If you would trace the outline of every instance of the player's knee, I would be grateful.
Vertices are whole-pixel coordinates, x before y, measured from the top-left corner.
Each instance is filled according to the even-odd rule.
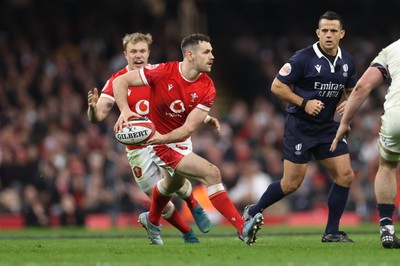
[[[210,163],[208,167],[207,173],[204,180],[206,186],[209,186],[221,183],[222,182],[221,175],[221,174],[218,168],[214,165]]]
[[[281,182],[281,186],[282,190],[286,195],[296,191],[300,186],[301,184],[301,182],[296,180],[296,181],[285,182],[283,179]]]
[[[354,174],[353,170],[349,169],[342,174],[342,175],[337,178],[336,183],[341,186],[346,187],[350,187],[354,179]]]

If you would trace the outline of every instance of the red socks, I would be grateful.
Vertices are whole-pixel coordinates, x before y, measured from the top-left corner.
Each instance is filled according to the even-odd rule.
[[[163,210],[172,197],[170,196],[165,196],[161,194],[155,185],[152,191],[152,197],[150,209],[149,214],[149,220],[152,224],[157,226],[160,224],[160,220],[162,213]]]
[[[186,224],[182,219],[177,209],[175,207],[173,213],[170,218],[163,218],[166,220],[172,225],[182,232],[184,234],[192,230],[191,227]]]
[[[194,197],[193,193],[191,193],[188,198],[182,199],[186,202],[189,209],[194,209],[197,205],[197,201]]]
[[[240,234],[242,233],[242,228],[245,221],[244,220],[238,212],[230,199],[227,194],[225,190],[222,190],[209,196],[209,198],[214,207],[235,227]]]

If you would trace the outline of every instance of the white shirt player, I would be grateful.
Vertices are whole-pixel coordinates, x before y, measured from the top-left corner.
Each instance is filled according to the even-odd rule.
[[[372,62],[371,65],[377,63],[383,66],[388,74],[392,78],[391,84],[385,97],[384,109],[387,110],[395,106],[400,106],[400,40],[397,41],[384,48]]]

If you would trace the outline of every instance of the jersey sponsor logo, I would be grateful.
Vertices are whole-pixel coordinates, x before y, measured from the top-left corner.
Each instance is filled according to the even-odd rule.
[[[175,86],[173,84],[168,84],[168,91],[169,91]]]
[[[321,70],[321,65],[317,64],[319,65],[316,65],[314,66],[318,72],[319,74]]]
[[[301,155],[302,143],[298,143],[300,144],[295,145],[295,151],[296,149],[295,154],[297,155]]]
[[[344,91],[345,85],[343,84],[338,84],[330,82],[328,83],[315,82],[314,85],[314,89],[319,90],[318,96],[320,97],[335,98],[340,96],[341,95],[340,93],[343,89]]]
[[[291,67],[290,63],[287,63],[280,69],[279,74],[282,76],[286,76],[290,74],[291,72]]]
[[[172,102],[169,107],[170,107],[170,108],[173,112],[177,114],[181,113],[185,111],[184,103],[180,100],[176,100]]]
[[[145,116],[149,114],[149,101],[147,100],[142,99],[137,102],[135,106],[136,113],[141,114],[139,115]]]
[[[151,70],[156,68],[160,65],[158,64],[149,64],[145,66],[146,69]]]

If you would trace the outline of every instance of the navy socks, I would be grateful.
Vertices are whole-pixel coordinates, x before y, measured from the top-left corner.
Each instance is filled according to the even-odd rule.
[[[286,196],[283,192],[280,184],[280,180],[274,182],[270,184],[266,190],[257,203],[249,209],[249,213],[252,217],[253,216],[258,213],[262,213],[264,209],[265,209],[281,199]]]
[[[329,234],[334,234],[338,233],[339,229],[339,223],[347,202],[349,192],[349,188],[340,186],[336,184],[333,184],[329,193],[328,198],[328,203],[327,201],[329,211],[327,224],[325,232]]]
[[[392,217],[395,209],[395,205],[393,204],[378,204],[377,208],[379,213],[380,221],[380,226],[392,225],[393,224]]]

